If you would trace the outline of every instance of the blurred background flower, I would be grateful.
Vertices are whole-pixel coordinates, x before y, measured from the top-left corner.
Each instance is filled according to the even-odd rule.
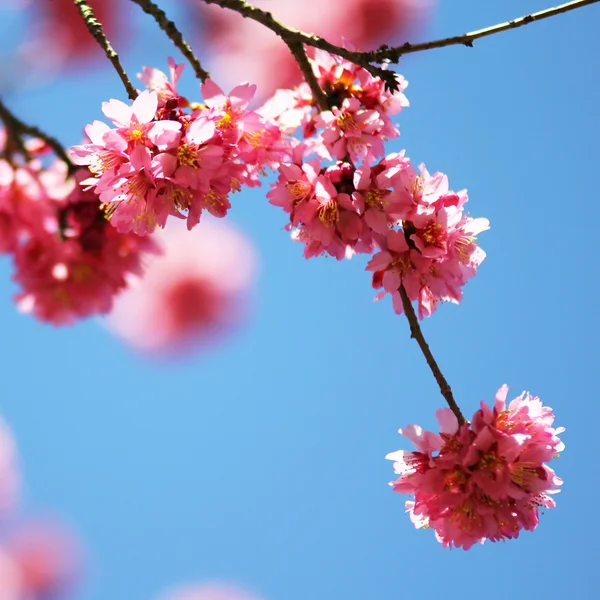
[[[154,236],[163,249],[164,254],[146,258],[144,277],[131,276],[128,288],[116,298],[114,308],[106,320],[108,328],[135,349],[154,354],[181,354],[197,348],[210,349],[227,333],[243,324],[252,312],[252,294],[256,273],[257,256],[252,243],[239,231],[227,222],[205,215],[197,227],[188,232],[183,223],[170,223],[168,228],[158,231]]]
[[[258,600],[257,597],[229,584],[214,583],[208,584],[196,584],[188,585],[176,588],[162,596],[158,600]]]

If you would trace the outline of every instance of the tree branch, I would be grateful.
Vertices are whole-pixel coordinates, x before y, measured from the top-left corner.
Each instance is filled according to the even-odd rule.
[[[195,55],[189,44],[185,41],[181,33],[173,21],[169,20],[165,12],[161,9],[151,0],[131,0],[136,4],[142,8],[142,10],[153,17],[161,28],[181,52],[191,65],[195,73],[197,78],[203,82],[211,77],[207,71],[203,69],[199,60]]]
[[[420,327],[418,319],[411,302],[407,295],[403,285],[401,284],[399,290],[404,310],[409,323],[412,338],[416,340],[438,385],[441,393],[450,408],[457,418],[459,425],[465,424],[465,419],[453,396],[451,388],[441,371],[432,353]]]
[[[596,3],[600,0],[577,0],[521,17],[507,22],[495,25],[461,35],[417,44],[406,43],[400,46],[389,48],[384,46],[378,50],[367,54],[371,61],[378,62],[384,59],[388,59],[396,64],[402,55],[454,45],[462,45],[468,47],[473,47],[473,42],[478,39],[496,34],[507,30],[521,27],[528,24],[548,18]]]
[[[482,29],[458,36],[416,44],[407,43],[396,47],[383,46],[371,52],[356,52],[333,44],[315,34],[311,34],[286,26],[274,19],[271,13],[255,7],[243,0],[202,0],[208,4],[215,4],[239,13],[244,17],[257,21],[275,33],[291,48],[290,44],[304,44],[335,54],[365,68],[373,75],[382,79],[390,90],[398,90],[398,84],[393,73],[373,64],[388,61],[397,63],[402,55],[454,45],[461,45],[472,47],[475,40],[567,12],[599,2],[600,0],[577,0],[552,8],[547,9],[504,23]]]
[[[102,24],[97,20],[90,6],[83,0],[72,0],[79,10],[87,27],[91,34],[105,52],[107,57],[117,72],[127,91],[129,97],[132,101],[138,96],[138,92],[131,82],[119,60],[118,54],[113,49],[103,30]]]
[[[68,174],[72,175],[75,171],[77,167],[72,163],[65,150],[58,140],[42,131],[38,127],[26,124],[10,111],[0,98],[0,119],[4,124],[8,132],[7,138],[13,137],[13,141],[16,143],[19,150],[26,158],[29,158],[29,153],[25,147],[22,138],[23,135],[29,135],[41,139],[53,150],[57,157],[67,165]]]
[[[309,86],[311,90],[315,104],[323,111],[330,110],[329,99],[319,84],[306,53],[304,46],[301,42],[286,42],[290,51],[294,57],[302,72],[305,80]]]
[[[243,0],[202,0],[207,4],[215,4],[221,7],[237,12],[244,17],[260,23],[272,31],[282,39],[290,49],[303,72],[302,57],[298,51],[299,46],[306,45],[327,51],[347,59],[365,68],[373,75],[382,79],[390,89],[398,90],[398,83],[393,72],[371,64],[366,53],[354,52],[333,44],[315,34],[309,34],[295,28],[286,26],[276,20],[270,12],[257,8]],[[306,82],[310,84],[308,78]]]

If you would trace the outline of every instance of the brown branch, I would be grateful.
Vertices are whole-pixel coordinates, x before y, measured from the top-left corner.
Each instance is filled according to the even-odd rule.
[[[576,0],[551,8],[546,9],[509,21],[457,36],[416,44],[407,43],[393,48],[383,47],[371,53],[364,53],[369,56],[371,61],[378,62],[384,59],[397,63],[400,57],[406,54],[455,45],[462,45],[468,47],[473,47],[473,42],[478,39],[496,34],[504,31],[521,27],[525,25],[561,14],[599,2],[600,0]]]
[[[302,57],[298,52],[299,47],[306,45],[327,51],[347,59],[367,69],[371,74],[384,80],[390,89],[398,90],[398,83],[394,73],[378,66],[372,65],[366,53],[353,52],[331,43],[315,34],[309,34],[295,28],[286,26],[275,19],[271,13],[256,7],[243,0],[202,0],[207,4],[215,4],[221,7],[237,12],[244,17],[260,23],[272,31],[282,39],[290,49],[302,70]]]
[[[30,158],[29,152],[26,148],[22,138],[25,135],[32,136],[41,139],[53,150],[57,157],[67,165],[68,174],[72,175],[75,171],[77,167],[71,161],[63,147],[57,139],[47,134],[37,127],[25,123],[12,113],[0,99],[0,119],[4,124],[8,132],[7,139],[12,137],[12,141],[16,144],[19,151],[26,159]]]
[[[300,43],[330,52],[348,60],[366,69],[373,75],[384,80],[388,89],[397,90],[398,84],[393,73],[373,64],[388,61],[397,63],[402,55],[454,45],[472,46],[475,40],[557,15],[599,2],[600,0],[576,0],[556,7],[543,10],[514,20],[461,35],[417,44],[408,43],[395,47],[384,46],[371,52],[362,52],[352,51],[329,42],[323,38],[286,26],[274,19],[271,13],[253,6],[243,0],[202,0],[208,4],[215,4],[234,11],[247,18],[257,21],[278,35],[289,47],[291,43]]]
[[[437,383],[441,393],[450,408],[457,418],[459,425],[465,424],[465,419],[460,410],[453,396],[452,389],[442,373],[432,353],[420,327],[418,319],[411,302],[407,295],[403,285],[401,283],[399,290],[404,310],[409,323],[412,338],[416,340]]]
[[[102,24],[97,20],[90,6],[83,0],[73,0],[79,11],[89,31],[104,51],[107,57],[112,64],[124,85],[130,99],[133,100],[138,96],[138,92],[131,82],[119,60],[118,54],[113,49],[103,30]]]
[[[209,73],[204,69],[190,46],[184,39],[181,33],[173,21],[168,18],[165,12],[150,0],[131,0],[143,9],[147,14],[151,15],[177,48],[178,48],[191,65],[195,73],[197,78],[203,82],[210,77]]]
[[[315,104],[323,111],[327,111],[331,108],[326,94],[320,86],[305,51],[304,46],[301,42],[291,42],[286,42],[290,50],[301,70],[307,83],[311,90]]]

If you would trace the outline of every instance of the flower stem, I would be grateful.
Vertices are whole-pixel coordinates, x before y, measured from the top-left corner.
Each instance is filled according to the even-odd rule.
[[[412,304],[406,293],[403,285],[401,283],[399,290],[405,314],[409,323],[412,338],[416,340],[437,383],[441,393],[450,408],[457,418],[459,425],[465,424],[465,419],[453,396],[452,389],[442,373],[435,359],[423,334],[416,314]]]
[[[57,139],[47,134],[37,127],[32,125],[28,125],[21,120],[8,109],[0,98],[0,119],[4,124],[7,130],[7,139],[11,139],[16,145],[18,150],[26,159],[29,158],[29,153],[26,148],[23,141],[22,136],[27,135],[41,139],[53,150],[57,157],[67,165],[69,175],[73,174],[77,167],[71,161],[63,147]]]
[[[153,17],[160,27],[166,34],[189,62],[195,73],[197,78],[203,82],[210,77],[209,73],[203,67],[190,46],[184,39],[176,24],[168,18],[165,12],[150,0],[131,0],[136,4],[145,12]]]
[[[138,92],[131,82],[119,60],[118,54],[115,52],[105,34],[102,25],[95,16],[91,7],[83,0],[73,0],[79,11],[89,31],[104,51],[107,57],[112,64],[124,85],[130,99],[133,100],[138,96]]]

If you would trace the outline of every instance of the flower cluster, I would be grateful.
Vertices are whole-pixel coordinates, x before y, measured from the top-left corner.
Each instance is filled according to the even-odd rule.
[[[358,254],[375,254],[366,269],[373,272],[373,287],[380,290],[376,300],[390,292],[396,313],[402,312],[401,287],[411,301],[418,301],[420,319],[433,313],[441,301],[460,302],[463,285],[473,276],[486,254],[476,245],[476,235],[489,227],[487,219],[473,219],[463,213],[467,192],[450,192],[447,177],[440,173],[430,175],[422,165],[417,173],[404,151],[385,155],[384,142],[399,136],[399,129],[391,118],[409,104],[404,94],[407,83],[400,75],[392,74],[395,90],[363,68],[319,50],[312,51],[311,66],[328,105],[326,109],[315,100],[307,82],[292,90],[280,90],[258,110],[248,110],[256,86],[239,84],[227,97],[211,79],[202,84],[203,104],[191,103],[176,91],[183,66],[169,59],[169,76],[156,69],[145,67],[139,77],[147,88],[129,105],[114,99],[103,104],[103,112],[115,124],[112,128],[98,120],[85,128],[90,142],[71,148],[72,160],[92,173],[81,183],[97,195],[102,208],[118,232],[145,235],[166,224],[169,215],[186,219],[188,230],[198,224],[204,211],[223,218],[230,208],[229,195],[243,186],[256,186],[266,167],[278,170],[278,178],[267,195],[271,204],[281,207],[289,215],[288,232],[304,245],[305,258],[328,254],[340,260]]]
[[[518,537],[521,529],[532,531],[538,526],[538,508],[552,508],[556,505],[551,496],[563,482],[546,463],[565,447],[558,437],[565,428],[553,428],[554,414],[538,398],[524,392],[506,406],[507,386],[503,385],[497,392],[493,409],[482,402],[471,423],[459,424],[451,409],[441,409],[437,413],[441,434],[424,431],[417,425],[410,425],[399,432],[412,441],[416,448],[415,452],[399,450],[385,457],[393,461],[398,479],[390,484],[397,493],[414,494],[414,499],[405,503],[415,527],[432,527],[443,546],[469,548],[477,542],[505,540]]]
[[[97,120],[85,129],[90,142],[71,149],[72,160],[77,164],[87,166],[93,176],[82,182],[97,194],[112,224],[122,233],[133,231],[140,235],[152,233],[158,225],[163,228],[169,216],[186,218],[189,230],[199,223],[203,210],[223,218],[230,207],[229,194],[240,189],[241,185],[256,185],[264,167],[273,164],[286,147],[278,145],[281,135],[280,128],[247,107],[255,92],[255,85],[243,84],[235,87],[228,96],[210,79],[201,85],[204,104],[191,104],[177,94],[176,87],[183,65],[176,65],[170,60],[171,80],[157,69],[145,68],[140,77],[149,88],[138,95],[131,106],[117,100],[103,103],[103,113],[115,124],[113,128]]]
[[[385,155],[383,141],[399,136],[399,131],[388,115],[396,114],[409,104],[403,92],[407,85],[404,79],[396,75],[398,90],[394,92],[387,90],[382,80],[374,77],[364,69],[321,51],[316,51],[312,63],[317,80],[326,94],[331,106],[329,110],[318,110],[306,83],[293,90],[280,90],[262,107],[261,112],[279,123],[283,131],[291,133],[301,130],[305,140],[294,148],[291,161],[280,163],[278,180],[267,195],[272,204],[281,207],[290,215],[287,229],[292,231],[293,238],[304,243],[306,258],[326,253],[341,260],[357,253],[371,253],[379,249],[366,268],[373,273],[373,287],[383,289],[375,298],[391,293],[396,313],[403,311],[399,288],[403,285],[409,300],[418,302],[420,318],[430,315],[441,301],[459,302],[462,296],[461,288],[474,273],[486,255],[475,243],[477,234],[489,228],[488,219],[473,219],[464,214],[467,191],[454,192],[449,189],[447,177],[441,173],[429,174],[423,165],[418,173],[403,152]],[[335,165],[323,166],[325,160],[335,161]]]
[[[29,159],[0,158],[0,251],[13,254],[16,269],[14,279],[23,289],[15,296],[20,310],[33,313],[39,319],[58,325],[68,324],[89,315],[108,312],[111,308],[113,297],[125,287],[127,273],[141,273],[143,253],[157,251],[154,243],[133,234],[122,234],[107,225],[96,197],[77,184],[86,176],[87,169],[81,169],[73,176],[68,176],[64,163],[57,161],[45,167],[44,156],[49,150],[41,141],[32,140],[27,143]]]

